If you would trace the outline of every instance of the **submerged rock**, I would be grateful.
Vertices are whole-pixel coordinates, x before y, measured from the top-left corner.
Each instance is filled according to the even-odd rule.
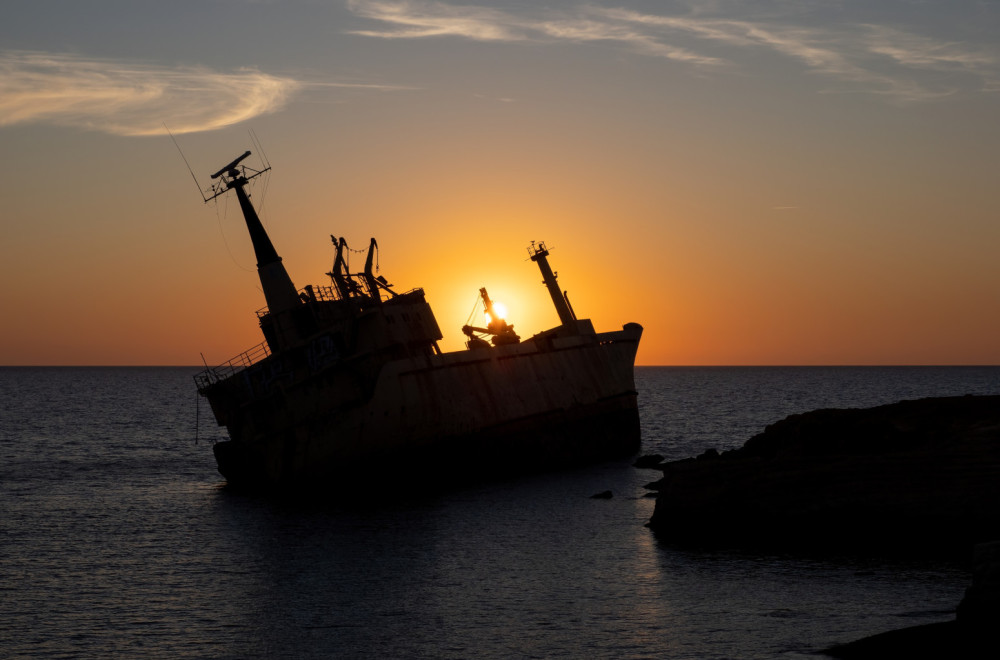
[[[659,454],[651,454],[649,455],[641,455],[633,464],[634,467],[642,469],[660,469],[662,463],[665,458]]]
[[[957,551],[966,556],[972,543],[991,540],[1000,528],[1000,396],[966,396],[914,400],[865,409],[825,409],[791,416],[769,426],[738,449],[660,465],[665,472],[650,525],[662,540],[703,544],[805,546],[835,549],[894,548],[924,551]]]

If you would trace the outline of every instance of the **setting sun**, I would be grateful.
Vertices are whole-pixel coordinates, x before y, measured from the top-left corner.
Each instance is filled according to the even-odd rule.
[[[492,304],[494,313],[496,314],[497,319],[493,319],[488,312],[483,312],[488,322],[491,322],[495,320],[507,320],[507,314],[508,314],[506,306],[502,303],[494,301]]]

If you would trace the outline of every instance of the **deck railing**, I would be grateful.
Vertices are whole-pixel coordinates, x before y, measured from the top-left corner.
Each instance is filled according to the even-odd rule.
[[[198,389],[202,390],[243,370],[264,359],[271,354],[267,343],[263,342],[218,366],[208,368],[196,375],[195,379]],[[330,301],[340,299],[335,289],[330,286],[314,286],[300,290],[303,298],[318,301]],[[256,312],[259,318],[268,314],[268,308],[264,307]],[[406,296],[423,290],[418,287],[400,295]]]
[[[209,368],[195,376],[196,385],[200,389],[204,389],[213,384],[229,377],[264,359],[270,355],[268,344],[264,342],[244,352],[218,366]]]
[[[299,290],[299,295],[303,300],[324,301],[331,301],[340,299],[340,298],[333,286],[310,285]],[[256,317],[261,318],[269,313],[269,309],[266,306],[256,311]]]

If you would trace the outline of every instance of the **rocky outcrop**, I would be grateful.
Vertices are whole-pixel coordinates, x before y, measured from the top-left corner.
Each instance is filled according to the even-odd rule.
[[[975,547],[973,559],[973,580],[957,610],[957,620],[963,627],[993,634],[997,632],[997,623],[1000,623],[1000,540],[989,543],[981,544]]]
[[[967,556],[973,543],[995,539],[1000,531],[1000,396],[967,396],[913,400],[866,409],[827,409],[791,416],[772,425],[737,449],[720,453],[710,450],[693,459],[660,464],[664,477],[654,485],[659,494],[650,524],[660,539],[673,542],[738,546],[777,545],[785,549],[798,546],[844,549],[898,548],[957,552]]]
[[[948,658],[954,660],[989,658],[1000,657],[1000,638],[997,634],[997,624],[1000,620],[1000,541],[975,546],[972,583],[959,606],[955,620],[929,624],[887,632],[828,649],[822,654],[848,660],[881,660],[885,658],[932,659]]]

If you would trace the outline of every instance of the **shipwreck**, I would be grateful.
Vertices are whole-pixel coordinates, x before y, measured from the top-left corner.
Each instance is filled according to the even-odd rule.
[[[327,284],[295,287],[250,201],[248,182],[269,169],[256,171],[242,164],[249,150],[214,174],[213,196],[235,193],[251,238],[266,306],[256,314],[265,341],[224,363],[195,375],[198,392],[208,400],[217,423],[228,430],[228,439],[213,444],[219,471],[231,485],[257,487],[336,486],[375,474],[438,479],[459,474],[506,475],[609,460],[636,454],[641,441],[633,365],[643,329],[638,323],[627,323],[618,331],[596,332],[591,320],[578,318],[559,286],[544,243],[533,242],[527,252],[540,271],[561,323],[523,339],[495,313],[486,288],[479,289],[482,303],[491,320],[485,327],[464,326],[467,349],[444,353],[437,344],[443,336],[422,288],[400,293],[371,268],[376,239],[371,239],[363,272],[348,273],[345,239],[332,237],[336,257]]]

